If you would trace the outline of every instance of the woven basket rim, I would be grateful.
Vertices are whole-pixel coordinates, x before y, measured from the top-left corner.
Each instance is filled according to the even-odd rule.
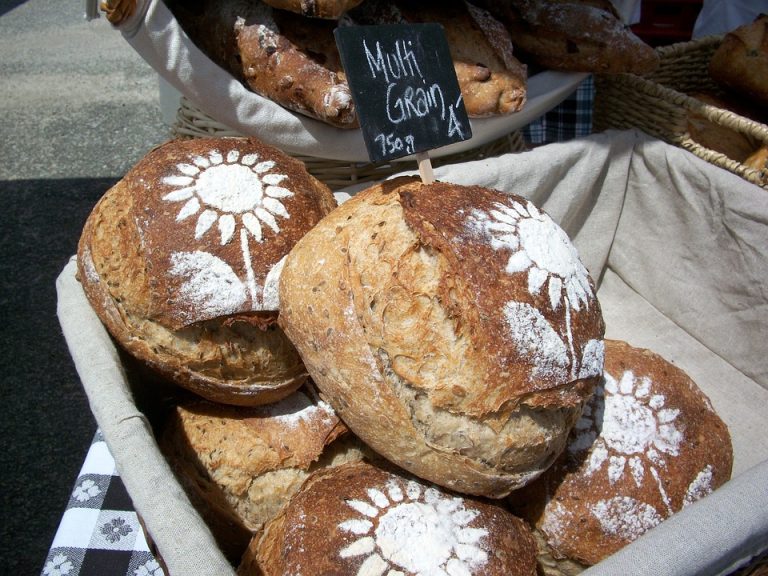
[[[727,109],[709,104],[674,87],[682,85],[697,86],[713,83],[707,75],[696,75],[706,71],[711,55],[722,42],[724,35],[711,35],[696,39],[656,48],[661,61],[656,72],[645,77],[633,74],[603,75],[596,77],[595,126],[601,129],[613,127],[640,129],[685,149],[710,163],[734,173],[751,183],[768,189],[768,168],[755,169],[696,142],[688,131],[688,117],[695,115],[715,125],[737,133],[755,143],[755,150],[768,145],[768,126]]]

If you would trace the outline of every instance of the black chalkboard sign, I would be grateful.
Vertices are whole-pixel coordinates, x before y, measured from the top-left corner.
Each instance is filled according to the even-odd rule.
[[[438,24],[395,24],[339,27],[335,31],[335,37],[360,122],[369,157],[374,162],[394,159],[469,139],[472,134],[443,28]]]

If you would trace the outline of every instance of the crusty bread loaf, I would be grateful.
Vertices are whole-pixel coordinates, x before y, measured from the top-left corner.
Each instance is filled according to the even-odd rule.
[[[659,63],[659,57],[655,50],[638,37],[623,23],[609,0],[474,0],[485,7],[505,25],[512,36],[519,58],[526,62],[554,70],[589,72],[600,74],[624,73],[647,74],[655,70]]]
[[[345,202],[297,243],[286,260],[280,283],[281,314],[279,322],[301,353],[308,370],[324,396],[354,433],[384,457],[421,477],[460,492],[499,498],[543,473],[565,446],[567,436],[601,375],[604,323],[591,279],[563,230],[528,200],[489,189],[440,183],[425,185],[413,178],[399,178],[371,187]]]
[[[414,3],[401,0],[394,2],[382,0],[367,0],[349,13],[348,18],[352,23],[365,25],[381,24],[437,22],[443,26],[467,113],[471,117],[484,117],[507,114],[518,111],[525,105],[527,94],[527,68],[515,57],[512,39],[502,24],[487,11],[462,0],[439,1],[431,0]]]
[[[309,17],[329,19],[336,19],[340,17],[348,10],[360,4],[362,0],[264,0],[265,3],[275,8],[294,12],[303,16]]]
[[[605,377],[575,428],[565,453],[541,478],[509,496],[512,509],[531,522],[541,533],[548,547],[544,553],[586,566],[594,564],[618,550],[687,505],[707,495],[730,478],[733,456],[729,432],[703,393],[683,371],[651,351],[633,347],[624,342],[607,340],[605,351]]]
[[[172,0],[169,5],[179,23],[194,43],[216,63],[242,82],[254,92],[277,103],[286,108],[340,128],[356,128],[358,124],[354,106],[333,35],[336,21],[309,18],[284,10],[277,10],[259,0],[202,0],[192,3],[179,0]]]
[[[311,475],[301,489],[281,511],[277,517],[266,524],[263,533],[254,538],[238,570],[239,576],[283,576],[289,574],[332,574],[338,576],[385,575],[413,576],[431,574],[481,574],[485,576],[534,576],[536,572],[535,547],[530,531],[524,523],[501,507],[484,501],[460,497],[396,472],[358,462],[316,472]]]
[[[723,86],[764,106],[768,106],[768,14],[761,14],[753,22],[739,27],[725,35],[722,42],[713,55],[709,65],[709,73],[712,78]]]
[[[113,337],[126,351],[173,382],[213,401],[249,405],[274,401],[297,389],[308,377],[298,353],[277,324],[277,281],[284,257],[299,238],[336,205],[330,189],[307,173],[303,163],[253,139],[222,138],[172,141],[149,152],[97,203],[84,226],[78,248],[78,276],[90,303]]]
[[[205,519],[225,554],[235,563],[239,560],[253,534],[287,502],[313,470],[363,458],[364,447],[340,421],[330,406],[317,398],[310,385],[274,404],[251,408],[218,404],[202,400],[179,405],[166,422],[160,438],[160,448],[193,504]]]

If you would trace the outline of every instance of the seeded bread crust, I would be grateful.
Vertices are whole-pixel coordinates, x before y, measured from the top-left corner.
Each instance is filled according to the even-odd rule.
[[[453,562],[451,573],[481,573],[488,576],[532,576],[536,574],[535,547],[530,531],[523,522],[501,507],[481,500],[456,496],[392,471],[388,471],[364,462],[357,462],[313,473],[294,497],[251,543],[238,570],[238,576],[282,576],[286,574],[334,574],[340,576],[374,573],[395,573],[410,576],[427,573]],[[437,555],[431,546],[441,546],[454,537],[460,544],[451,551],[445,545]],[[419,558],[409,557],[409,552],[416,552],[411,536],[416,536],[420,545]],[[366,567],[378,566],[379,571],[365,572]],[[399,518],[397,530],[392,530],[395,518]],[[420,525],[431,528],[417,534]],[[442,532],[445,525],[452,525],[453,530]],[[416,563],[421,563],[421,570],[413,570]],[[433,541],[437,537],[446,537],[442,542]]]
[[[231,560],[238,561],[254,533],[286,503],[313,470],[363,458],[363,446],[354,438],[328,405],[318,400],[309,384],[287,398],[269,406],[251,408],[218,404],[205,401],[189,402],[177,407],[164,425],[160,440],[160,448],[193,503],[209,525],[220,546]]]
[[[542,555],[561,560],[570,567],[593,565],[620,549],[685,506],[710,493],[730,479],[733,460],[731,440],[727,427],[715,412],[709,401],[687,374],[652,351],[634,347],[622,341],[606,340],[605,380],[585,409],[584,415],[575,428],[563,455],[541,478],[511,495],[509,500],[513,511],[530,522],[543,538]]]
[[[298,349],[319,390],[353,432],[390,461],[423,478],[460,492],[499,498],[533,479],[549,466],[564,447],[569,432],[602,372],[603,321],[592,283],[562,230],[526,200],[488,189],[439,183],[426,186],[414,179],[402,178],[375,185],[344,203],[301,240],[287,257],[280,284],[281,312],[279,322]],[[554,252],[569,255],[558,264],[561,273],[575,273],[581,284],[561,285],[557,275],[525,261],[527,241],[531,249],[549,246]],[[514,236],[529,230],[528,241]],[[535,294],[529,288],[541,281]]]
[[[336,205],[330,189],[309,175],[302,163],[254,140],[233,138],[174,141],[154,149],[101,198],[85,223],[78,246],[78,277],[94,310],[121,348],[171,381],[215,402],[254,405],[278,400],[301,386],[308,377],[298,352],[278,326],[276,280],[282,260],[298,239]],[[264,179],[241,198],[226,196],[227,186],[251,185],[257,179]]]

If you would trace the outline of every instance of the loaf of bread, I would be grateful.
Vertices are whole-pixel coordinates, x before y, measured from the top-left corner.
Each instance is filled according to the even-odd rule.
[[[101,198],[86,221],[78,246],[78,276],[91,306],[121,347],[169,380],[210,400],[234,404],[253,405],[276,401],[298,388],[308,377],[297,350],[277,325],[277,282],[284,257],[300,237],[336,206],[331,191],[307,172],[303,163],[253,139],[215,138],[170,142],[151,151]]]
[[[444,29],[467,114],[471,117],[484,117],[509,114],[520,110],[525,105],[527,94],[527,67],[518,60],[514,53],[513,41],[509,33],[499,21],[489,12],[463,0],[428,0],[415,3],[404,0],[393,1],[383,0],[367,0],[350,12],[344,19],[349,23],[361,25],[390,24],[414,24],[432,22],[440,24]]]
[[[551,574],[572,573],[574,566],[586,567],[601,561],[684,507],[709,494],[730,478],[733,459],[731,440],[727,427],[715,412],[710,402],[687,374],[657,354],[620,341],[606,340],[604,379],[576,426],[563,455],[541,478],[509,496],[512,510],[525,518],[538,530],[542,543],[542,556],[567,563],[568,569],[559,571],[557,563],[549,564]]]
[[[626,73],[647,74],[655,70],[659,63],[659,57],[655,50],[634,34],[621,20],[610,0],[474,0],[481,6],[485,7],[506,26],[514,41],[520,59],[528,63],[555,70],[587,72],[602,74]]]
[[[530,531],[524,523],[501,507],[481,500],[460,497],[396,472],[359,462],[319,471],[311,475],[302,488],[251,543],[238,570],[238,576],[283,576],[289,574],[332,574],[337,576],[388,575],[394,576],[441,575],[532,576],[536,574],[535,548]]]
[[[159,442],[161,450],[194,505],[208,524],[220,547],[234,563],[238,562],[253,535],[267,520],[271,519],[299,488],[308,475],[314,470],[362,458],[364,448],[340,421],[330,406],[318,399],[309,384],[280,402],[260,407],[227,406],[202,400],[178,405],[165,424]]]
[[[604,323],[591,279],[565,232],[527,199],[489,189],[436,182],[427,186],[413,178],[399,178],[370,187],[341,205],[296,244],[286,260],[279,287],[281,304],[280,324],[298,348],[308,370],[326,400],[355,434],[385,458],[422,478],[460,492],[500,498],[541,474],[564,448],[567,436],[602,374]]]
[[[343,15],[346,11],[360,4],[362,0],[264,0],[266,4],[278,9],[287,10],[308,17],[330,19],[337,19]]]
[[[193,42],[214,62],[226,70],[254,92],[277,103],[286,108],[340,128],[356,128],[358,124],[354,106],[333,35],[336,21],[305,17],[289,11],[275,9],[259,0],[203,0],[193,3],[177,0],[169,0],[168,4],[177,20]]]
[[[725,35],[722,42],[713,55],[709,65],[709,73],[712,78],[727,89],[731,90],[764,106],[768,106],[768,15],[762,14],[751,23],[741,26]]]

